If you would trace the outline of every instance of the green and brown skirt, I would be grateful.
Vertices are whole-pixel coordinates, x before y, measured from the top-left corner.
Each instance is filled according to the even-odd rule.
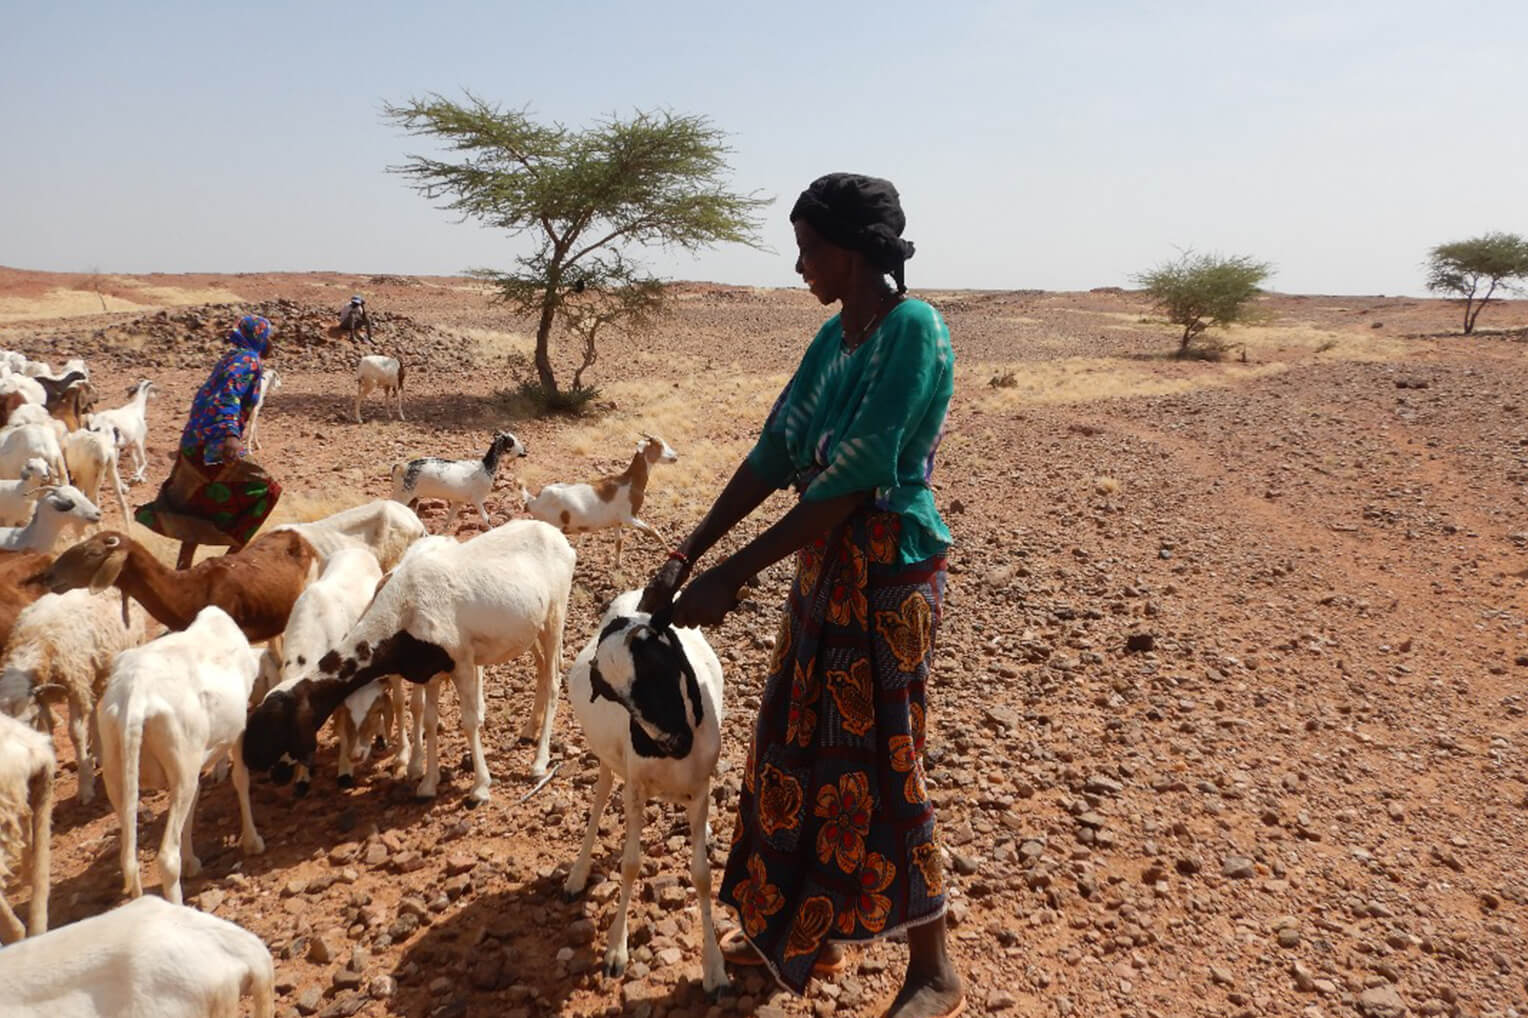
[[[766,684],[740,793],[736,826],[719,898],[738,910],[743,934],[784,987],[802,993],[817,959],[829,942],[871,940],[938,918],[947,907],[943,867],[923,766],[927,684],[947,574],[942,556],[907,566],[896,562],[900,516],[863,508],[833,534],[801,550]]]
[[[151,530],[171,539],[194,544],[232,546],[236,551],[250,541],[277,504],[282,488],[262,467],[245,457],[214,464],[203,464],[200,448],[188,454],[183,449],[154,502],[136,508],[135,520]]]

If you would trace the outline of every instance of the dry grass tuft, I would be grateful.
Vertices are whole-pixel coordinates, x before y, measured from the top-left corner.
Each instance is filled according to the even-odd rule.
[[[1121,486],[1117,479],[1107,476],[1099,476],[1094,479],[1094,489],[1097,494],[1102,495],[1112,495],[1118,492]]]

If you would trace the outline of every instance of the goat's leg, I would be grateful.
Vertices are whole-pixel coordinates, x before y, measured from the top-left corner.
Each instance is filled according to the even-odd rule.
[[[409,695],[410,700],[409,725],[412,732],[411,737],[405,737],[399,758],[395,765],[397,774],[411,780],[419,780],[424,773],[423,754],[424,745],[423,726],[425,695],[424,687],[412,683]]]
[[[145,480],[148,461],[144,440],[140,438],[134,440],[133,447],[135,471],[133,478],[136,483]]]
[[[549,763],[550,741],[557,708],[557,684],[560,672],[561,643],[564,611],[555,608],[550,614],[538,638],[537,673],[537,687],[532,717],[540,717],[540,731],[531,770],[533,776],[539,777],[545,774]]]
[[[0,945],[7,945],[19,942],[27,936],[27,930],[11,908],[4,895],[0,895]]]
[[[460,662],[452,677],[458,694],[462,726],[467,736],[474,771],[474,784],[467,800],[469,807],[489,801],[491,779],[481,741],[481,728],[486,709],[482,681],[482,671],[473,662]]]
[[[123,731],[109,725],[100,731],[102,759],[112,761],[103,771],[107,793],[119,820],[119,850],[123,879],[123,893],[131,898],[142,897],[141,875],[137,855],[137,816],[142,735],[141,727],[130,723]]]
[[[565,900],[571,901],[583,892],[586,886],[591,866],[592,849],[598,834],[599,822],[606,807],[613,784],[614,775],[610,768],[602,763],[591,801],[589,818],[579,855],[570,869],[564,884],[563,892]]]
[[[265,849],[264,843],[257,831],[253,820],[249,792],[250,783],[248,770],[243,761],[243,739],[241,735],[230,752],[232,771],[232,782],[237,794],[241,823],[240,847],[246,855],[262,854]]]
[[[53,771],[45,769],[33,775],[28,796],[32,804],[32,902],[27,920],[27,928],[34,937],[48,932],[48,875],[53,865]]]
[[[402,388],[401,384],[395,389],[398,418],[400,422],[405,420],[403,411],[402,400]]]
[[[708,994],[716,995],[728,985],[724,961],[717,940],[712,911],[710,866],[707,851],[708,835],[709,781],[697,792],[688,808],[692,846],[691,871],[692,881],[697,893],[700,913],[703,953],[703,985]]]
[[[194,762],[182,760],[172,753],[161,764],[165,771],[170,797],[164,833],[157,859],[163,895],[175,905],[184,904],[180,882],[184,863],[188,875],[192,875],[200,866],[193,867],[194,856],[189,849],[190,840],[189,825],[196,798],[198,773]]]
[[[336,711],[334,723],[338,744],[337,775],[337,783],[340,788],[347,789],[354,787],[354,765],[352,761],[357,741],[360,736],[347,707],[342,704],[340,710]]]
[[[479,511],[484,524],[487,527],[492,528],[493,525],[487,513],[482,499],[477,499],[475,504]]]
[[[615,565],[618,569],[620,567],[624,537],[624,529],[622,525],[618,523],[615,528],[616,530],[616,542]]]
[[[624,972],[628,961],[627,922],[631,894],[640,862],[642,828],[645,814],[644,807],[632,782],[623,782],[623,798],[626,828],[621,870],[622,884],[619,904],[611,927],[605,960],[605,972],[608,977],[620,977]]]
[[[77,764],[78,782],[77,799],[82,804],[88,804],[94,800],[95,784],[94,762],[89,741],[89,709],[74,694],[69,699],[69,736],[74,749]]]
[[[355,420],[357,424],[363,423],[361,404],[363,398],[366,394],[366,390],[363,384],[358,384],[358,391],[355,399],[354,412]]]
[[[443,524],[442,529],[443,534],[450,533],[453,524],[459,515],[461,503],[450,501],[450,510],[446,519]]]
[[[125,497],[126,485],[122,482],[118,462],[118,456],[114,453],[110,458],[107,465],[110,472],[110,481],[117,496],[123,516],[123,530],[128,531],[133,520]]]
[[[424,717],[426,758],[424,776],[416,789],[416,798],[433,798],[437,793],[439,781],[439,736],[438,715],[440,687],[438,677],[431,680],[426,688]]]

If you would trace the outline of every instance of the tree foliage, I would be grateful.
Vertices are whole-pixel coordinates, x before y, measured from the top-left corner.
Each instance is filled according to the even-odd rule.
[[[1512,287],[1514,281],[1528,279],[1528,240],[1518,235],[1502,232],[1493,232],[1465,240],[1438,245],[1430,251],[1427,266],[1427,287],[1434,292],[1456,294],[1464,309],[1463,330],[1465,334],[1473,333],[1478,316],[1500,287]]]
[[[434,94],[384,109],[384,117],[411,135],[432,137],[454,156],[446,160],[416,155],[391,170],[404,176],[418,193],[465,218],[534,239],[533,249],[507,271],[485,268],[470,271],[496,287],[498,300],[516,312],[537,318],[535,361],[538,389],[551,406],[576,405],[584,388],[583,373],[597,361],[597,338],[614,328],[646,328],[664,309],[664,286],[633,257],[642,248],[678,248],[692,253],[722,242],[760,247],[758,213],[771,200],[728,190],[725,135],[704,116],[638,111],[627,120],[612,116],[580,131],[536,121],[526,109],[506,110],[468,93],[461,103]],[[567,392],[559,388],[551,358],[551,337],[558,324],[581,339],[584,356]]]
[[[1164,263],[1134,278],[1169,321],[1183,327],[1178,356],[1186,356],[1193,340],[1211,326],[1222,327],[1248,318],[1250,303],[1273,270],[1271,265],[1245,256],[1221,256],[1184,251],[1176,260]]]

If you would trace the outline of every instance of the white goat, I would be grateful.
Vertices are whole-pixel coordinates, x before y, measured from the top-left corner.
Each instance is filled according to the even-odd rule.
[[[364,505],[341,511],[311,522],[280,525],[275,530],[294,530],[309,542],[321,559],[326,559],[335,552],[358,542],[372,550],[382,570],[388,571],[394,568],[413,544],[428,533],[417,515],[398,503],[388,499],[380,499]]]
[[[81,429],[69,433],[63,440],[62,449],[71,480],[92,502],[100,506],[100,490],[103,482],[108,483],[116,494],[124,522],[124,528],[129,527],[133,518],[126,501],[125,490],[119,471],[119,442],[114,431],[110,433],[88,429]]]
[[[607,476],[593,483],[553,483],[545,485],[534,498],[522,484],[521,493],[525,509],[534,517],[558,527],[565,533],[577,533],[617,527],[616,566],[620,564],[623,540],[623,526],[631,526],[649,535],[662,545],[663,539],[658,531],[635,515],[641,509],[651,467],[659,463],[671,463],[677,460],[677,453],[660,438],[644,434],[629,465],[622,473]]]
[[[620,594],[605,613],[598,630],[575,659],[567,679],[569,701],[583,733],[601,762],[582,848],[563,885],[566,897],[580,895],[588,879],[594,841],[615,777],[622,778],[626,826],[620,901],[609,935],[605,971],[611,978],[623,974],[628,958],[627,915],[633,884],[641,859],[641,835],[647,802],[656,798],[683,804],[688,812],[692,844],[691,875],[698,896],[703,948],[703,986],[713,994],[728,983],[712,919],[710,871],[707,850],[710,781],[721,749],[722,673],[718,657],[697,629],[652,628],[649,616],[636,610],[641,591]]]
[[[31,520],[23,527],[0,527],[0,551],[31,551],[51,553],[60,535],[66,530],[80,530],[101,520],[100,510],[75,487],[68,485],[45,487],[36,504]]]
[[[261,938],[224,919],[156,898],[141,898],[107,912],[69,924],[0,952],[0,1014],[7,1018],[225,1018],[238,1018],[241,996],[252,996],[254,1018],[272,1018],[275,1014],[274,964]]]
[[[34,378],[18,371],[2,371],[0,375],[0,397],[13,392],[19,393],[26,404],[45,405],[47,398],[46,389]]]
[[[363,423],[361,408],[362,399],[376,389],[382,389],[384,398],[395,395],[399,421],[403,421],[402,397],[406,368],[398,358],[382,355],[366,355],[360,359],[357,370],[358,389],[355,404],[355,418],[357,423]]]
[[[56,435],[59,429],[54,426],[55,419],[44,404],[25,403],[13,410],[6,422],[6,427],[16,427],[24,425],[43,425],[53,428]]]
[[[449,460],[433,457],[420,458],[395,464],[391,472],[393,487],[392,498],[413,508],[420,498],[437,498],[449,501],[451,508],[442,530],[449,531],[463,505],[469,503],[477,506],[485,526],[492,526],[483,502],[491,492],[501,456],[522,457],[526,455],[526,449],[512,433],[500,431],[495,433],[487,450],[481,459]]]
[[[0,477],[17,478],[25,464],[31,459],[42,459],[48,466],[53,480],[58,483],[67,483],[69,478],[58,434],[51,421],[45,424],[21,424],[0,429]]]
[[[247,448],[257,451],[260,447],[257,435],[257,427],[260,413],[268,393],[278,391],[281,387],[281,379],[275,368],[264,368],[259,379],[256,401],[246,426],[243,438]]]
[[[6,715],[0,715],[0,944],[14,943],[26,935],[38,936],[47,930],[50,864],[50,846],[55,760],[51,739]],[[31,859],[29,920],[25,929],[3,896],[12,863],[25,855],[29,849]],[[8,1000],[0,977],[0,1001]],[[0,957],[9,958],[11,951],[0,951]],[[7,1014],[2,1003],[0,1014]]]
[[[255,664],[244,635],[231,618],[218,607],[203,608],[189,628],[119,654],[97,712],[103,776],[109,796],[120,821],[124,893],[136,898],[142,894],[137,855],[137,814],[140,783],[169,789],[169,807],[158,863],[165,898],[181,904],[180,875],[195,876],[201,868],[192,845],[193,815],[202,768],[224,754],[231,754],[232,775],[241,814],[241,846],[247,855],[264,852],[264,845],[253,824],[249,799],[249,778],[239,750],[247,704],[255,678]]]
[[[97,757],[90,743],[95,732],[94,711],[109,678],[116,655],[145,641],[146,612],[130,612],[125,623],[116,590],[95,594],[83,588],[61,594],[47,594],[21,610],[13,626],[0,661],[0,711],[50,732],[52,721],[48,706],[60,700],[67,702],[69,714],[68,728],[78,767],[78,800],[88,804],[94,798],[94,768]]]
[[[134,471],[131,481],[137,484],[145,479],[148,462],[146,450],[147,424],[147,400],[157,392],[155,384],[148,379],[141,379],[127,390],[129,402],[125,405],[92,414],[87,427],[110,435],[116,429],[115,438],[120,448],[128,448],[132,451]]]
[[[249,717],[243,756],[251,769],[281,773],[278,769],[312,762],[320,726],[347,696],[382,677],[396,675],[427,687],[424,727],[427,760],[417,796],[434,797],[439,783],[437,716],[440,675],[450,674],[459,695],[462,726],[467,734],[476,775],[468,804],[488,801],[491,781],[479,733],[484,711],[481,667],[506,662],[530,649],[539,673],[534,704],[521,735],[529,738],[540,722],[540,734],[532,774],[545,774],[555,708],[555,677],[560,668],[561,644],[576,555],[566,539],[554,529],[536,521],[518,519],[461,543],[442,538],[423,540],[408,552],[352,630],[319,661],[308,677],[269,695]],[[417,771],[417,753],[409,774]]]
[[[361,616],[375,594],[383,574],[372,551],[359,545],[337,552],[328,559],[319,577],[302,592],[295,602],[282,638],[280,681],[275,688],[283,690],[309,673],[320,657],[339,644]],[[335,719],[353,718],[356,730],[362,727],[376,697],[362,691],[350,695]],[[355,747],[349,745],[342,729],[339,765],[340,787],[349,787],[353,782],[351,757]],[[298,766],[294,790],[298,796],[307,794],[310,779],[307,767]]]
[[[41,489],[51,480],[51,471],[44,460],[34,457],[23,465],[19,479],[13,480],[0,480],[0,526],[21,526],[33,516],[36,498],[40,497]]]

